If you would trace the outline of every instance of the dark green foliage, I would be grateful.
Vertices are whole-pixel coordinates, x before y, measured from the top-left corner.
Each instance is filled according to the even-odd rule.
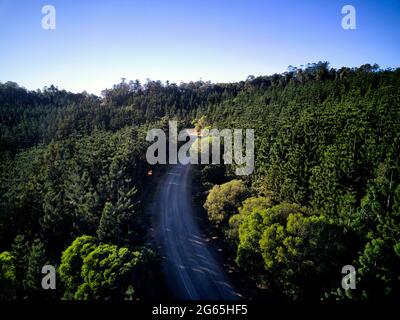
[[[42,275],[41,272],[43,266],[46,265],[46,256],[45,249],[43,243],[36,238],[31,247],[28,259],[27,273],[23,284],[25,292],[30,296],[36,298],[40,297],[40,294],[44,293],[44,292],[41,286]]]
[[[12,249],[11,254],[13,258],[15,270],[15,279],[16,291],[18,298],[23,298],[23,283],[26,276],[28,266],[29,256],[29,244],[26,240],[24,235],[17,235],[12,245]]]
[[[132,242],[132,240],[135,236],[133,221],[134,205],[132,204],[132,200],[137,191],[134,188],[126,192],[122,189],[119,190],[119,195],[115,206],[109,202],[105,203],[97,232],[98,237],[101,242],[108,243],[122,244]]]
[[[10,252],[12,258],[5,260],[4,287],[13,284],[13,292],[19,299],[44,297],[40,284],[43,264],[59,265],[61,254],[75,239],[83,234],[98,236],[106,244],[132,247],[142,244],[148,223],[140,214],[144,208],[141,201],[149,181],[146,177],[148,166],[144,155],[148,144],[144,138],[150,125],[146,119],[137,118],[132,106],[127,109],[107,102],[108,98],[101,99],[85,94],[71,94],[53,87],[37,92],[29,92],[13,83],[0,84],[0,106],[1,112],[0,133],[0,252]],[[65,289],[61,287],[53,296],[72,298],[81,283],[80,273],[71,279],[72,283],[66,282]],[[154,127],[165,127],[165,119],[159,122],[152,117]],[[114,287],[109,293],[101,293],[122,297]],[[140,283],[130,297],[138,297]],[[116,87],[110,91],[120,96]]]
[[[395,299],[399,294],[400,276],[399,271],[400,225],[396,200],[396,191],[400,181],[400,70],[378,70],[377,66],[366,65],[356,69],[328,69],[324,63],[309,66],[302,70],[292,68],[287,74],[268,77],[250,78],[235,98],[226,100],[220,105],[204,111],[209,122],[220,127],[254,128],[256,133],[256,172],[248,179],[257,195],[272,197],[275,203],[296,203],[307,208],[308,215],[304,216],[293,213],[290,219],[271,224],[264,221],[273,209],[255,207],[250,215],[240,214],[233,216],[230,221],[229,235],[238,245],[237,260],[240,266],[262,286],[291,299],[318,299],[318,297],[364,299]],[[346,264],[353,264],[357,271],[358,290],[340,290],[341,267]],[[300,229],[302,236],[295,238]],[[304,233],[309,234],[309,239],[303,237]],[[335,293],[324,295],[323,291]],[[334,266],[326,261],[335,261]]]
[[[237,253],[236,260],[245,273],[261,286],[289,299],[366,299],[393,299],[399,296],[400,240],[400,70],[381,70],[375,65],[366,65],[356,68],[331,69],[325,61],[299,69],[292,67],[284,74],[259,77],[231,84],[214,84],[198,81],[179,85],[150,80],[145,84],[122,81],[98,97],[84,93],[73,94],[52,86],[41,91],[28,91],[11,82],[0,84],[0,253],[0,295],[4,296],[3,288],[9,288],[10,297],[29,298],[37,284],[36,271],[42,263],[58,264],[63,251],[60,273],[65,289],[58,296],[109,299],[142,297],[145,286],[135,275],[133,283],[125,279],[154,263],[144,249],[133,249],[144,244],[148,225],[143,214],[150,182],[146,175],[149,167],[145,159],[146,144],[145,135],[149,127],[165,128],[168,119],[179,119],[182,126],[188,126],[195,120],[196,127],[255,128],[255,173],[238,181],[235,188],[214,189],[210,194],[209,215],[222,229]],[[204,188],[225,184],[232,179],[233,166],[206,166],[199,177]],[[340,290],[341,266],[351,263],[356,267],[359,291]],[[150,267],[139,278],[151,277]],[[114,276],[105,282],[109,270]],[[98,278],[92,281],[91,274],[95,271]]]

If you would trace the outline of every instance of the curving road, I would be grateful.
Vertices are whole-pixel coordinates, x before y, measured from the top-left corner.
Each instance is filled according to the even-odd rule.
[[[178,165],[172,167],[161,180],[156,194],[154,207],[155,239],[159,247],[159,251],[163,257],[162,267],[166,282],[175,299],[190,300],[229,300],[238,299],[238,295],[234,291],[219,261],[215,258],[216,254],[207,242],[205,237],[201,232],[194,216],[191,201],[191,187],[190,165]]]

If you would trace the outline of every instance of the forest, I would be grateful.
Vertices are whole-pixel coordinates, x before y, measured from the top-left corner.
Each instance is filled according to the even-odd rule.
[[[298,68],[290,66],[285,73],[266,76],[250,76],[244,81],[233,83],[192,82],[179,84],[148,80],[145,84],[124,79],[98,96],[84,92],[76,94],[52,86],[31,92],[13,82],[0,83],[0,299],[57,299],[98,300],[148,299],[160,295],[154,289],[160,281],[159,255],[149,240],[149,221],[146,212],[156,181],[147,175],[149,170],[162,172],[162,165],[148,165],[145,156],[148,143],[145,138],[148,128],[167,128],[169,120],[177,120],[182,127],[248,128],[255,130],[255,170],[250,176],[236,176],[234,165],[199,165],[193,182],[199,186],[198,202],[212,226],[222,237],[242,275],[277,299],[290,300],[396,300],[400,294],[400,69],[382,69],[377,65],[366,64],[356,68],[331,68],[328,62],[317,62]],[[42,267],[46,263],[57,267],[57,290],[43,290],[40,285]],[[352,264],[357,271],[357,290],[346,290],[341,287],[341,268]]]

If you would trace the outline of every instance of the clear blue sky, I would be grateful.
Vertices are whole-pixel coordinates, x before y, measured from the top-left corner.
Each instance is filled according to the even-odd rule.
[[[86,91],[99,94],[101,90],[111,86],[122,78],[144,80],[148,78],[179,83],[183,81],[210,80],[214,82],[227,82],[243,80],[249,75],[262,75],[285,71],[288,65],[296,66],[321,60],[329,61],[333,67],[356,66],[366,63],[377,63],[382,67],[398,67],[400,55],[400,0],[341,1],[335,0],[278,0],[274,1],[248,0],[182,0],[176,1],[134,0],[130,1],[58,0],[0,0],[0,82],[14,81],[29,89],[37,89],[51,84],[75,92]],[[357,10],[357,30],[343,30],[341,26],[341,7],[351,3]],[[51,4],[56,8],[56,30],[50,31],[41,29],[42,5]]]

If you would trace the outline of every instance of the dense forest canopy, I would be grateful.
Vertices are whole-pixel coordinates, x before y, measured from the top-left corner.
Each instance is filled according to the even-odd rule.
[[[158,260],[154,251],[146,246],[146,236],[149,226],[144,214],[144,207],[151,197],[152,180],[145,176],[149,167],[145,158],[147,143],[144,136],[150,127],[165,128],[169,119],[179,119],[182,126],[190,126],[193,121],[217,128],[255,128],[256,162],[254,174],[241,179],[233,175],[233,168],[202,166],[198,183],[202,182],[204,207],[210,220],[223,235],[240,269],[260,287],[284,299],[337,299],[394,298],[400,296],[400,69],[381,70],[377,65],[364,65],[358,68],[331,69],[326,61],[298,68],[290,67],[286,73],[257,77],[251,76],[238,83],[215,84],[201,81],[177,84],[150,80],[145,83],[124,80],[103,92],[101,97],[84,93],[74,94],[53,86],[30,92],[9,81],[0,86],[0,298],[134,299],[149,297],[148,289],[157,278]],[[51,294],[40,289],[40,269],[46,262],[58,267],[62,288]],[[343,290],[340,285],[342,266],[351,264],[357,268],[358,290]]]

